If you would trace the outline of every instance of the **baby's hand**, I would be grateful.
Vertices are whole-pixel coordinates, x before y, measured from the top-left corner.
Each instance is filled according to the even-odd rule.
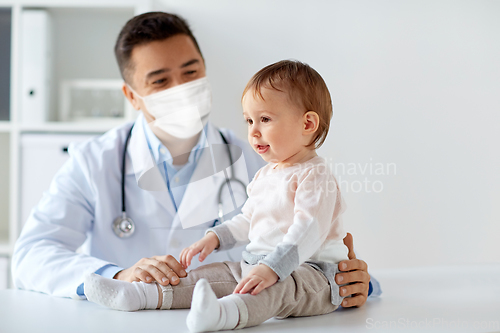
[[[235,289],[233,293],[238,293],[243,294],[247,293],[251,291],[251,295],[256,295],[265,289],[271,286],[277,282],[278,276],[272,269],[267,266],[263,264],[259,264],[259,265],[253,268],[246,277],[242,279]]]
[[[191,260],[196,254],[200,253],[199,257],[199,261],[202,262],[213,250],[219,246],[219,240],[216,234],[212,232],[208,232],[202,239],[196,242],[190,246],[182,250],[180,257],[180,262],[185,269],[191,265]]]

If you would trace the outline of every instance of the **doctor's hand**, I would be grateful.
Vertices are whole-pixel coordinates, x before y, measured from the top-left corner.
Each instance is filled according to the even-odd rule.
[[[116,279],[131,282],[137,282],[142,281],[146,283],[150,283],[155,281],[164,286],[169,284],[176,285],[180,282],[179,277],[185,277],[188,275],[179,262],[171,255],[166,255],[164,256],[155,256],[151,258],[143,258],[134,265],[117,273],[113,278]]]
[[[247,276],[242,279],[238,284],[233,292],[243,294],[251,292],[251,295],[256,295],[265,289],[275,284],[278,280],[278,275],[269,267],[263,264],[259,264],[250,271]]]
[[[349,259],[342,261],[338,264],[339,270],[346,273],[337,273],[334,280],[340,285],[345,284],[349,284],[344,286],[340,287],[340,296],[344,297],[351,295],[351,297],[343,299],[342,307],[360,307],[366,302],[368,295],[370,276],[367,271],[368,266],[364,261],[356,258],[353,246],[353,236],[349,232],[344,239],[344,244],[348,247],[349,251],[348,255]]]
[[[180,262],[184,268],[190,267],[192,258],[197,254],[200,253],[199,257],[199,261],[203,262],[208,255],[213,252],[214,249],[218,248],[220,244],[217,235],[213,232],[208,232],[202,239],[196,242],[190,246],[182,250],[180,257]]]

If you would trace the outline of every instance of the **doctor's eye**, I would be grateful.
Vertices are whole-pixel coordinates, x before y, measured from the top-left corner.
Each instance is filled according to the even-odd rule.
[[[165,78],[161,78],[163,79],[159,79],[153,82],[154,85],[160,85],[166,83],[167,79]]]
[[[265,123],[270,121],[271,119],[267,117],[261,117],[261,121]]]
[[[190,70],[192,71],[188,71],[183,74],[187,75],[192,75],[197,73],[197,71],[195,70]]]

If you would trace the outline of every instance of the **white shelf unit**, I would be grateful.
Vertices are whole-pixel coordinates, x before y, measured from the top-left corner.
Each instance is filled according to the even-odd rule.
[[[0,133],[10,133],[11,126],[10,121],[0,121]]]
[[[28,125],[20,125],[19,129],[23,133],[30,133],[32,132],[41,133],[45,132],[50,133],[103,133],[110,129],[123,123],[123,121],[115,120],[117,121],[106,121],[108,120],[100,122],[48,122],[44,124],[36,125],[26,124]]]
[[[5,132],[0,134],[0,174],[0,254],[5,254],[9,253],[10,244],[9,239],[9,182],[10,160],[10,134]]]
[[[135,15],[158,8],[153,0],[56,0],[6,1],[0,0],[0,8],[6,8],[11,10],[10,96],[9,119],[0,121],[0,256],[11,257],[15,243],[20,233],[22,225],[20,208],[21,204],[21,139],[24,134],[33,133],[52,135],[57,134],[100,134],[130,119],[122,118],[116,120],[67,122],[58,121],[59,105],[59,85],[62,80],[86,79],[99,80],[119,80],[120,76],[113,52],[113,47],[119,31],[126,21]],[[45,10],[50,14],[53,26],[51,30],[54,62],[52,66],[52,80],[50,90],[50,105],[48,111],[48,121],[36,124],[23,123],[21,115],[21,84],[21,46],[22,26],[21,19],[23,10],[40,9]]]

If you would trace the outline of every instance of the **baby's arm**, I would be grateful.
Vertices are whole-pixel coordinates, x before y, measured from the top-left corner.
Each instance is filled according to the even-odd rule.
[[[216,249],[225,250],[248,242],[249,217],[244,214],[237,214],[233,219],[215,227],[208,229],[206,235],[200,240],[188,247],[182,250],[180,257],[180,264],[186,269],[191,263],[192,258],[199,253],[199,261],[203,262],[206,257]]]
[[[219,240],[216,234],[212,232],[208,232],[202,239],[196,242],[190,246],[182,250],[180,257],[180,262],[185,269],[191,265],[191,260],[196,254],[200,253],[199,257],[199,261],[203,262],[206,257],[215,249],[220,246]]]
[[[241,209],[241,213],[235,216],[230,220],[226,221],[221,224],[207,230],[214,232],[217,236],[220,242],[218,250],[228,250],[234,247],[245,245],[249,243],[249,236],[248,238],[253,209],[252,192],[252,188],[255,181],[259,176],[261,170],[258,170],[254,178],[247,187],[248,198]]]
[[[325,193],[325,184],[332,180],[328,174],[318,174],[311,171],[298,181],[294,199],[294,215],[293,222],[275,249],[259,262],[268,266],[279,276],[279,280],[283,280],[292,273],[295,269],[314,255],[329,236],[341,242],[345,234],[342,225],[341,220],[337,218],[343,211],[342,199],[336,186]],[[348,251],[344,245],[342,249],[346,260]]]
[[[295,204],[294,220],[281,242],[276,246],[275,250],[268,255],[242,279],[233,292],[242,294],[250,292],[254,295],[275,284],[279,279],[283,280],[302,263],[309,258],[318,250],[325,240],[333,222],[332,217],[339,214],[341,205],[336,191],[329,192],[330,197],[324,194],[320,188],[311,188],[311,184],[325,184],[327,175],[320,175],[308,174],[298,185],[295,195]]]
[[[180,264],[186,269],[191,263],[192,258],[199,253],[199,261],[203,262],[205,258],[217,248],[221,250],[226,250],[243,243],[248,243],[248,233],[251,215],[247,200],[242,209],[242,213],[234,216],[231,220],[209,229],[204,237],[190,246],[182,250],[180,257]]]

